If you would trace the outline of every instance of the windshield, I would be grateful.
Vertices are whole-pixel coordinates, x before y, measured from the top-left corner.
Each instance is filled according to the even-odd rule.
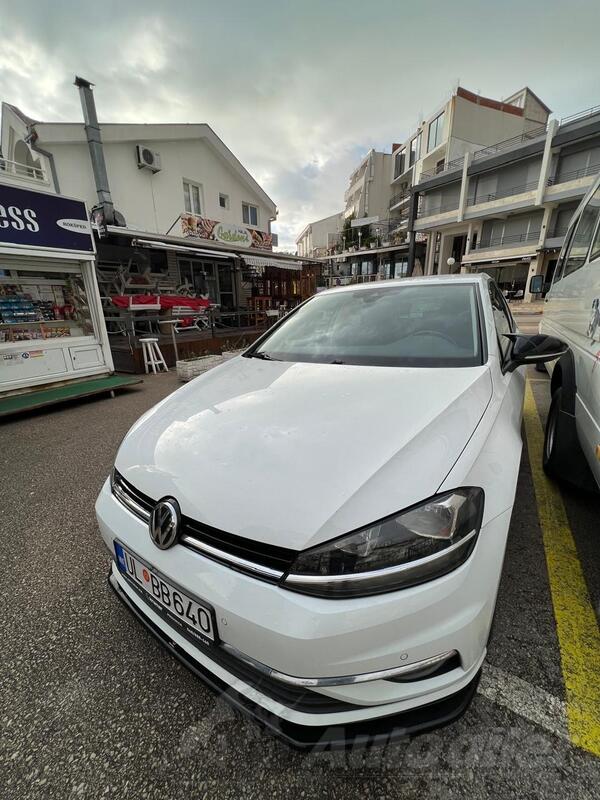
[[[474,284],[433,283],[333,292],[316,296],[291,315],[248,356],[270,358],[274,360],[385,366],[438,367],[476,366],[482,364],[476,289]]]

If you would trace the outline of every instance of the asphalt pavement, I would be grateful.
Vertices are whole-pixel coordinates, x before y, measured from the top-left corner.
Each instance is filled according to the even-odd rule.
[[[550,582],[528,450],[525,446],[489,656],[478,694],[466,715],[454,725],[416,739],[366,751],[309,754],[293,751],[239,717],[173,658],[128,614],[105,584],[110,559],[96,529],[94,500],[110,469],[118,445],[131,424],[142,412],[179,386],[174,373],[148,377],[141,387],[109,398],[76,403],[10,420],[0,426],[0,554],[2,567],[0,628],[2,647],[0,666],[0,797],[5,800],[114,798],[176,800],[187,798],[394,798],[568,798],[596,800],[600,794],[600,756],[574,743],[568,722],[569,704]],[[598,535],[599,498],[562,489],[561,494],[589,595],[597,613],[600,605],[600,539]],[[529,375],[539,415],[543,418],[548,404],[547,378],[532,370]]]

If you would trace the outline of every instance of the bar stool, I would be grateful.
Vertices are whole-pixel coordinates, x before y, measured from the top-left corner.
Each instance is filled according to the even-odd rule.
[[[165,371],[169,371],[158,344],[158,337],[145,337],[138,339],[142,345],[142,349],[145,371],[148,374],[150,366],[154,374],[163,367]]]

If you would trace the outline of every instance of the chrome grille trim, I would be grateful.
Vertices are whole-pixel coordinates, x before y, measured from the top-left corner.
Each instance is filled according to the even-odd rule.
[[[185,534],[180,539],[181,543],[188,546],[193,549],[218,561],[222,561],[231,566],[236,567],[245,572],[251,572],[257,576],[271,580],[278,581],[283,577],[284,573],[262,565],[252,562],[216,548],[189,535]]]
[[[139,519],[145,522],[149,522],[150,516],[150,512],[147,510],[140,504],[124,489],[123,485],[116,481],[112,481],[111,487],[113,495],[122,505]]]
[[[285,573],[280,570],[249,560],[203,541],[199,538],[184,532],[179,538],[179,542],[184,546],[206,557],[251,576],[274,583],[279,582]],[[111,475],[111,491],[116,500],[137,518],[147,524],[149,523],[154,501],[137,490],[114,469]],[[184,531],[186,525],[184,520]]]

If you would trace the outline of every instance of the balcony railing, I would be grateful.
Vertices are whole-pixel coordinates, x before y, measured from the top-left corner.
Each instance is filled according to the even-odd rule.
[[[568,225],[566,224],[564,225],[560,225],[553,228],[548,231],[546,235],[546,239],[550,239],[561,238],[565,236],[568,229]]]
[[[532,140],[542,137],[546,134],[546,124],[525,132],[519,135],[480,149],[473,152],[473,160],[475,160],[496,154],[505,150],[510,149],[514,146]]]
[[[600,106],[595,106],[584,110],[565,117],[561,118],[560,125],[566,124],[600,114]]]
[[[533,241],[538,241],[540,236],[540,230],[536,230],[523,233],[484,237],[477,243],[473,249],[479,250],[484,249],[489,249],[497,247],[501,247],[508,244],[515,244]]]
[[[472,196],[467,199],[467,205],[475,205],[481,203],[490,202],[496,200],[510,197],[528,192],[536,189],[538,185],[538,181],[533,181],[528,183],[500,190],[494,193],[485,194]]]
[[[433,216],[450,211],[457,210],[459,205],[459,200],[457,197],[456,199],[444,202],[431,207],[422,205],[417,212],[417,218]]]
[[[409,199],[410,197],[410,192],[401,192],[392,196],[389,203],[389,209]]]
[[[420,180],[432,178],[445,172],[457,169],[461,169],[464,163],[464,154],[458,158],[445,162],[442,166],[441,164],[434,169],[426,172],[421,172]]]
[[[0,158],[0,174],[5,174],[34,181],[47,182],[46,172],[41,168],[31,166],[18,162]]]
[[[554,185],[594,175],[600,172],[600,164],[595,164],[587,167],[565,172],[561,172],[557,175],[548,179],[548,185]]]

